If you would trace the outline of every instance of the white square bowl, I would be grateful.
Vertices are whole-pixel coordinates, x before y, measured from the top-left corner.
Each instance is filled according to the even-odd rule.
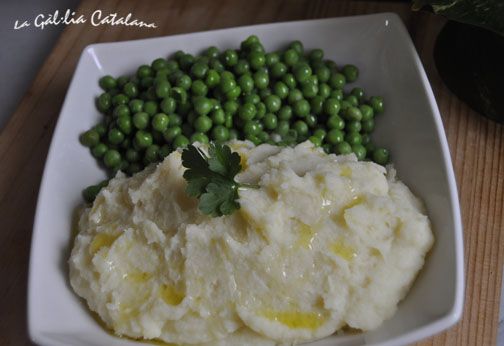
[[[462,313],[464,288],[462,231],[456,185],[444,130],[431,88],[407,31],[397,15],[389,13],[371,15],[269,24],[142,40],[91,45],[84,49],[68,91],[53,137],[40,189],[33,233],[30,267],[28,305],[29,333],[34,342],[44,345],[138,345],[139,343],[115,337],[109,334],[98,325],[69,286],[67,266],[71,235],[73,210],[81,203],[81,189],[104,178],[104,174],[88,151],[78,141],[79,134],[94,125],[100,117],[92,101],[100,92],[97,81],[104,74],[118,75],[134,73],[136,67],[160,56],[166,56],[180,49],[197,54],[210,45],[223,49],[235,47],[250,34],[258,35],[267,50],[278,49],[294,39],[301,39],[307,49],[323,48],[327,56],[339,64],[352,63],[361,69],[358,84],[370,94],[384,96],[387,111],[379,119],[374,137],[376,143],[391,149],[392,157],[400,178],[425,202],[432,224],[436,241],[423,269],[406,298],[400,304],[396,315],[375,331],[349,336],[330,336],[312,345],[398,345],[410,343],[432,335],[450,327],[458,321]]]

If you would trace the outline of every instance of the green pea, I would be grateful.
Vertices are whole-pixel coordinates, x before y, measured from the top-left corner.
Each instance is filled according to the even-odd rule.
[[[249,134],[251,135],[246,135],[246,139],[250,141],[255,145],[257,146],[261,144],[261,140],[255,135]]]
[[[158,160],[159,146],[155,144],[148,146],[145,151],[144,156],[145,161],[147,164],[157,162]]]
[[[177,136],[182,134],[182,130],[180,126],[175,126],[177,127],[170,127],[163,132],[163,136],[166,141],[168,142],[172,142]]]
[[[353,105],[346,100],[342,100],[344,101],[340,101],[340,108],[343,114],[345,114],[347,109],[351,107],[353,107],[351,106]]]
[[[236,87],[237,85],[234,79],[230,78],[224,78],[221,75],[220,85],[219,83],[220,90],[224,93],[228,93],[226,92],[230,91]]]
[[[256,116],[257,110],[254,104],[247,102],[240,106],[238,110],[238,115],[243,121],[251,120]]]
[[[274,86],[273,90],[274,94],[278,96],[280,99],[284,99],[288,96],[289,92],[289,89],[286,84],[281,81],[277,81]]]
[[[131,98],[133,98],[137,96],[138,95],[138,91],[137,87],[134,83],[130,82],[129,82],[125,84],[123,88],[123,93],[127,96]]]
[[[151,67],[154,71],[158,71],[163,69],[166,68],[167,63],[165,58],[157,58],[151,63]]]
[[[269,78],[268,73],[262,71],[258,71],[253,74],[254,83],[257,89],[264,89],[268,86],[269,82]]]
[[[282,77],[282,81],[286,84],[288,88],[292,90],[292,89],[296,88],[297,84],[295,77],[291,73],[287,73]]]
[[[190,141],[191,143],[198,142],[203,144],[207,144],[209,143],[209,139],[207,135],[203,133],[199,132],[196,132],[191,136]]]
[[[125,105],[129,102],[129,98],[125,95],[120,93],[118,94],[113,96],[112,99],[112,105],[114,106],[121,105]]]
[[[208,71],[208,65],[205,64],[201,62],[195,62],[191,67],[190,72],[193,77],[199,79],[201,79],[205,78],[206,74]]]
[[[123,104],[119,105],[114,108],[113,114],[115,117],[128,116],[130,115],[130,110],[128,106]]]
[[[141,78],[150,77],[153,75],[153,72],[150,66],[146,65],[141,65],[137,70],[137,77],[141,79]]]
[[[333,74],[332,74],[328,82],[331,88],[336,89],[343,89],[346,83],[346,80],[345,75],[344,75],[340,73],[335,73]]]
[[[152,77],[145,77],[140,79],[139,84],[140,88],[143,90],[149,89],[150,87],[154,85],[154,78]]]
[[[344,113],[346,119],[354,121],[358,121],[362,120],[362,114],[359,108],[352,106],[346,109]]]
[[[148,114],[145,112],[140,112],[133,115],[133,124],[137,129],[142,130],[147,128],[149,124],[149,114]]]
[[[337,101],[342,102],[344,97],[343,91],[340,89],[336,89],[338,90],[334,90],[331,92],[329,97],[332,98],[336,99]]]
[[[243,74],[238,80],[238,85],[239,85],[243,92],[248,94],[251,93],[254,88],[254,81],[251,75],[249,74]]]
[[[290,48],[296,51],[299,55],[303,55],[304,54],[304,50],[302,42],[298,41],[300,40],[294,40],[296,41],[292,41],[289,45],[289,49]]]
[[[140,130],[136,132],[135,137],[135,141],[136,145],[140,148],[146,148],[151,145],[153,144],[153,138],[151,134],[142,130]]]
[[[362,117],[362,121],[372,120],[374,116],[374,112],[372,107],[368,105],[364,104],[359,106],[359,110],[361,111]]]
[[[345,122],[341,117],[336,114],[335,114],[331,116],[330,116],[327,121],[327,127],[331,129],[334,129],[343,130],[345,126]]]
[[[304,120],[309,127],[312,128],[316,127],[317,123],[318,125],[318,120],[316,115],[312,114],[308,114],[304,119]]]
[[[293,73],[297,81],[301,83],[306,81],[312,75],[312,71],[309,65],[305,63],[299,63],[295,65],[293,69]]]
[[[121,156],[119,152],[117,150],[113,149],[108,149],[103,158],[103,161],[106,167],[111,168],[117,167],[121,162]]]
[[[264,131],[260,131],[257,135],[257,137],[261,143],[265,143],[265,142],[269,141],[270,137],[268,133]]]
[[[209,113],[212,109],[213,107],[213,103],[208,98],[204,97],[197,97],[194,101],[194,109],[198,115],[205,115]]]
[[[231,67],[236,65],[238,61],[238,54],[235,50],[229,49],[227,50],[225,50],[221,58],[223,60],[222,61],[226,67]]]
[[[171,86],[169,82],[167,81],[161,80],[163,81],[157,81],[155,84],[155,91],[158,98],[165,98],[169,96],[170,88]]]
[[[328,82],[331,76],[331,72],[329,68],[323,65],[315,69],[315,74],[318,78],[318,80],[322,83]]]
[[[373,132],[375,124],[373,119],[369,119],[369,120],[362,121],[362,131],[366,133],[370,133]]]
[[[237,113],[239,106],[238,102],[237,102],[233,100],[229,100],[224,103],[223,108],[226,114],[227,113],[233,115],[236,113]]]
[[[127,135],[131,133],[133,125],[132,127],[132,124],[131,117],[129,116],[121,116],[117,118],[116,123],[121,132]]]
[[[213,123],[217,125],[223,125],[225,122],[225,113],[223,109],[219,107],[219,108],[213,110],[210,115],[211,118]]]
[[[125,153],[125,157],[127,161],[132,163],[134,162],[138,162],[140,159],[140,154],[138,151],[131,148],[128,148]]]
[[[117,84],[117,82],[112,76],[108,75],[104,76],[99,79],[99,85],[102,89],[106,91],[116,88]]]
[[[183,74],[178,78],[176,82],[176,86],[181,88],[187,91],[188,90],[190,89],[192,82],[192,81],[189,75],[185,74]]]
[[[324,99],[330,97],[331,91],[331,90],[330,86],[326,83],[320,83],[318,86],[318,96],[322,97]]]
[[[158,113],[153,117],[152,122],[152,128],[157,131],[163,132],[164,131],[168,128],[169,122],[169,118],[166,114],[162,113]]]
[[[93,147],[92,150],[92,155],[96,158],[102,158],[105,154],[108,149],[108,147],[103,143],[99,143]]]
[[[281,137],[285,136],[290,129],[290,125],[288,121],[286,120],[282,120],[278,122],[278,126],[276,131]]]
[[[168,59],[166,62],[166,66],[165,66],[168,71],[171,72],[176,70],[179,69],[179,66],[177,61],[173,59]]]
[[[100,95],[97,100],[97,107],[100,112],[104,113],[109,109],[110,109],[112,102],[112,96],[108,93],[105,92]]]
[[[264,88],[266,89],[262,89],[259,91],[259,95],[262,100],[263,100],[267,97],[273,94],[272,93],[272,92],[270,88]]]
[[[294,89],[289,92],[288,99],[289,104],[294,104],[294,103],[303,99],[303,95],[302,92],[298,89]]]
[[[163,99],[160,104],[161,111],[166,114],[170,114],[176,111],[176,100],[170,97],[167,97]]]
[[[280,60],[280,59],[279,55],[275,52],[270,52],[265,55],[265,62],[266,66],[270,67],[279,62]]]
[[[381,165],[386,165],[389,161],[389,159],[390,155],[388,150],[383,148],[377,148],[373,151],[372,156],[373,161]]]
[[[362,88],[358,87],[354,87],[351,91],[350,94],[356,97],[359,101],[363,100],[364,96],[365,96],[364,91]]]
[[[234,88],[225,93],[226,99],[231,100],[235,100],[240,96],[242,91],[240,87],[241,86],[235,86]]]
[[[106,125],[102,122],[94,126],[92,129],[95,130],[98,134],[100,138],[105,136],[106,132],[107,134],[107,129]]]
[[[312,98],[316,96],[318,92],[318,82],[316,81],[309,81],[308,79],[308,81],[302,84],[302,92],[305,98]]]
[[[304,118],[309,115],[310,109],[310,105],[308,101],[304,99],[301,99],[293,103],[293,111],[295,115],[299,117]]]
[[[254,94],[244,95],[243,102],[246,103],[251,103],[255,105],[259,103],[261,100],[259,96],[260,95]]]
[[[208,88],[213,88],[220,84],[220,74],[214,69],[210,69],[207,73],[206,77],[205,82]]]
[[[81,144],[87,147],[93,147],[99,143],[100,139],[99,133],[96,130],[92,129],[85,132],[80,136],[80,140]]]
[[[286,65],[284,63],[280,62],[275,62],[271,67],[271,73],[272,77],[277,79],[282,77],[286,74],[288,69]]]
[[[359,101],[357,97],[354,95],[349,95],[344,99],[348,102],[353,106],[356,107],[359,105]]]
[[[192,94],[196,96],[205,96],[208,92],[208,88],[202,80],[197,80],[193,82],[191,88]]]
[[[271,112],[276,112],[280,109],[281,105],[281,98],[276,95],[270,95],[265,98],[264,102],[268,111]]]
[[[187,101],[187,93],[185,89],[179,87],[175,87],[170,89],[170,97],[171,97],[176,100],[179,104],[185,104]]]
[[[293,49],[289,49],[284,52],[283,59],[286,65],[289,66],[294,66],[299,60],[299,56],[297,52]]]
[[[134,99],[129,102],[130,113],[135,113],[143,111],[143,109],[144,101],[140,99]]]
[[[255,51],[249,54],[248,58],[250,65],[252,69],[257,70],[261,68],[265,65],[266,61],[266,59],[264,53]]]
[[[193,56],[190,54],[185,54],[180,58],[179,63],[179,65],[182,70],[187,71],[188,71],[190,67],[191,67],[195,60],[194,56]]]
[[[263,102],[259,102],[256,106],[257,112],[255,118],[259,120],[263,118],[266,114],[267,110],[265,105]]]
[[[314,49],[310,52],[309,57],[309,59],[313,61],[319,61],[323,59],[324,54],[323,50],[319,49]]]
[[[374,96],[370,98],[369,102],[371,107],[373,108],[374,112],[378,114],[383,112],[384,110],[383,98],[378,96]]]
[[[342,155],[347,155],[351,153],[352,153],[352,148],[350,144],[346,142],[343,141],[343,142],[338,143],[335,148],[336,149],[336,153]]]
[[[249,120],[247,121],[246,121],[243,127],[243,131],[247,136],[250,135],[257,135],[261,130],[261,129],[258,122],[253,120]]]
[[[183,125],[182,124],[182,117],[177,114],[176,114],[173,113],[168,115],[169,119],[169,127],[174,127]]]
[[[176,136],[173,142],[173,146],[177,148],[181,147],[185,147],[190,144],[189,140],[186,136],[182,135],[177,135],[179,136]]]
[[[358,79],[359,72],[358,68],[355,66],[349,64],[344,66],[342,71],[345,76],[346,80],[351,83],[352,82],[353,82]]]
[[[333,98],[329,98],[324,101],[324,105],[323,106],[325,114],[329,115],[330,116],[337,115],[340,110],[340,102]]]
[[[288,105],[283,105],[285,106],[282,106],[278,113],[278,118],[281,120],[288,120],[292,118],[293,114],[292,107]]]
[[[332,144],[336,144],[340,143],[344,141],[344,134],[341,130],[337,129],[331,129],[327,134],[326,138],[325,139],[328,143]]]
[[[360,144],[361,144],[362,140],[361,136],[359,133],[355,132],[348,132],[345,137],[345,141],[351,145]]]
[[[321,139],[322,140],[324,140],[327,134],[327,133],[324,129],[320,128],[318,129],[316,129],[313,133],[313,135]]]
[[[210,130],[213,124],[212,123],[212,119],[209,117],[205,115],[200,115],[202,116],[197,117],[194,123],[194,126],[196,131],[204,133]]]
[[[250,67],[248,61],[244,60],[245,59],[240,59],[234,67],[234,71],[237,75],[241,75],[245,74],[250,73]]]
[[[243,50],[248,50],[253,44],[258,43],[260,42],[258,37],[255,35],[249,35],[245,40],[241,42],[240,48]]]
[[[369,143],[370,143],[370,135],[368,133],[365,133],[361,134],[361,144],[365,146]]]
[[[231,129],[233,126],[233,115],[229,113],[225,113],[225,120],[224,125],[226,128]]]
[[[320,96],[316,96],[312,98],[310,102],[310,106],[312,113],[319,115],[320,114],[323,112],[324,98]]]
[[[151,116],[152,116],[158,112],[158,106],[157,102],[153,101],[148,101],[144,103],[144,112]]]
[[[362,128],[362,125],[360,121],[353,120],[353,121],[348,122],[346,126],[346,130],[349,132],[360,132]]]
[[[311,136],[307,139],[311,142],[316,146],[319,147],[322,145],[322,141],[319,137],[312,135],[314,136]]]
[[[365,147],[363,145],[359,144],[356,144],[351,146],[352,148],[352,150],[356,156],[358,160],[364,160],[366,156],[367,152]]]
[[[278,119],[276,115],[272,113],[267,113],[264,118],[263,120],[264,126],[266,129],[271,130],[275,129],[278,125]]]
[[[216,141],[220,142],[227,141],[229,138],[229,129],[224,126],[220,125],[216,125],[212,130],[212,138]]]
[[[308,126],[305,121],[299,120],[295,122],[293,127],[296,132],[297,132],[298,136],[299,137],[306,136],[304,135],[308,134]]]

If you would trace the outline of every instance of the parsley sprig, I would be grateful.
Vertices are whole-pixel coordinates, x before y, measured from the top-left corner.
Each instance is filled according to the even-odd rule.
[[[240,184],[234,180],[235,176],[241,171],[240,156],[237,152],[232,152],[229,146],[220,144],[210,143],[207,155],[199,148],[189,144],[182,152],[182,165],[187,169],[183,175],[187,183],[186,191],[188,195],[199,199],[199,210],[205,214],[215,217],[224,215],[228,215],[239,209],[240,205],[237,201],[239,197],[238,192],[240,188],[256,188],[259,186],[246,184]]]

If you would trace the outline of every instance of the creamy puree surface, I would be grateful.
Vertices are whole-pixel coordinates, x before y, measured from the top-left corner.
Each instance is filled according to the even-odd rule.
[[[164,161],[129,178],[120,173],[100,192],[92,206],[84,210],[79,220],[79,230],[70,259],[70,279],[72,287],[116,334],[136,338],[156,339],[178,344],[241,345],[268,345],[309,341],[325,337],[346,326],[366,331],[376,328],[395,313],[398,303],[405,295],[424,262],[424,258],[433,243],[429,220],[420,202],[403,183],[396,179],[394,171],[370,162],[358,162],[354,155],[340,156],[328,155],[308,142],[285,148],[265,144],[257,147],[248,142],[234,141],[229,145],[242,156],[243,171],[237,177],[237,181],[260,185],[259,189],[240,189],[240,209],[227,217],[209,218],[198,211],[196,199],[187,196],[180,151],[173,152]]]

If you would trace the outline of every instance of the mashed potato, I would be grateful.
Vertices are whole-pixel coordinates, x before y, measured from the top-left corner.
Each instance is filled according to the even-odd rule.
[[[307,142],[290,149],[265,145],[255,147],[247,142],[234,142],[230,146],[241,154],[244,170],[237,177],[237,181],[258,184],[261,188],[240,190],[240,209],[230,216],[211,218],[199,213],[196,200],[186,196],[180,152],[174,152],[158,165],[129,178],[120,174],[99,194],[91,208],[85,209],[80,218],[79,231],[70,259],[70,278],[72,287],[116,334],[137,338],[157,339],[178,344],[252,345],[303,342],[328,336],[344,326],[364,330],[374,329],[393,315],[424,262],[424,257],[434,241],[429,222],[420,203],[403,183],[397,180],[393,171],[387,173],[383,167],[370,162],[358,162],[353,155],[343,156],[327,155]]]

